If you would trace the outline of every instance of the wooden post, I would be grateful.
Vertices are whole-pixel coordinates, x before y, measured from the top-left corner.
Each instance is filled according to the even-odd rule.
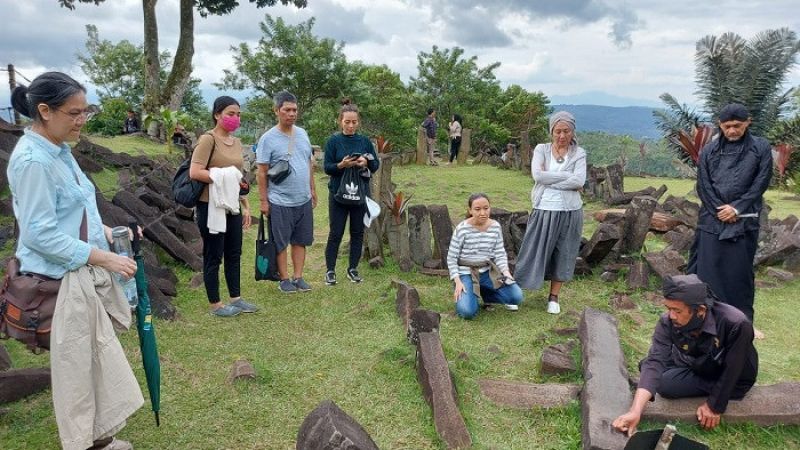
[[[457,159],[458,165],[464,165],[471,151],[471,129],[464,128],[462,131],[462,140]]]
[[[418,130],[417,140],[416,157],[416,164],[423,165],[427,164],[427,146],[425,130],[423,127],[419,127]]]
[[[8,64],[7,69],[8,71],[10,91],[13,95],[13,92],[16,86],[14,64]],[[13,112],[13,116],[14,124],[19,125],[21,121],[20,115],[17,111],[12,108]]]

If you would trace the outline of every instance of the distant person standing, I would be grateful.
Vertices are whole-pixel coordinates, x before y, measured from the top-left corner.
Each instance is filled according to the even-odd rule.
[[[449,130],[450,148],[450,158],[448,164],[449,166],[457,158],[462,139],[462,118],[458,114],[454,114],[451,121],[448,125]]]
[[[140,131],[140,124],[138,118],[133,110],[127,110],[127,116],[124,122],[123,127],[123,133],[128,134],[135,133]]]
[[[436,134],[438,125],[436,121],[436,111],[432,108],[427,109],[427,118],[423,121],[422,126],[425,130],[426,138],[426,144],[429,157],[429,164],[434,165],[438,165],[435,159],[436,141]]]
[[[748,129],[751,122],[749,111],[741,104],[729,104],[721,110],[718,117],[720,132],[718,139],[707,144],[701,152],[697,173],[697,192],[702,202],[695,241],[691,251],[687,272],[697,274],[722,301],[739,309],[752,321],[754,317],[754,294],[755,288],[753,262],[758,243],[760,223],[759,218],[763,205],[763,194],[769,186],[772,174],[772,158],[770,145],[765,139],[752,135]],[[756,338],[763,338],[763,333],[755,330]]]
[[[277,265],[281,280],[279,286],[280,292],[293,293],[311,290],[311,286],[304,280],[303,275],[307,247],[313,243],[313,209],[318,204],[313,175],[313,152],[308,135],[304,129],[295,125],[298,113],[297,98],[286,90],[274,95],[274,109],[278,123],[260,138],[257,149],[258,179],[261,212],[270,218],[271,233],[277,247]],[[288,161],[289,173],[287,177],[279,182],[268,177],[269,168],[284,160]],[[291,244],[291,257],[293,265],[293,278],[288,275],[288,248]]]

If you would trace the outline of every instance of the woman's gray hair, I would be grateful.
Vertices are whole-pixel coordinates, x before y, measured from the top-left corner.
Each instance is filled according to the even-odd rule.
[[[549,119],[549,132],[552,137],[552,135],[555,127],[559,122],[563,122],[569,126],[573,132],[572,144],[577,144],[577,139],[574,133],[576,128],[576,121],[574,116],[570,113],[566,111],[559,111],[552,114]]]

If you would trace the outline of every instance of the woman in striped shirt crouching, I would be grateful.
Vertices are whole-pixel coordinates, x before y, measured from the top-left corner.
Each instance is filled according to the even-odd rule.
[[[490,202],[486,194],[478,193],[470,196],[468,200],[468,218],[457,225],[451,240],[447,260],[450,276],[455,285],[453,297],[456,304],[456,311],[459,316],[466,319],[474,318],[478,311],[478,297],[474,286],[479,285],[479,292],[485,306],[494,304],[503,305],[507,310],[516,311],[523,298],[522,290],[516,283],[509,270],[507,257],[503,241],[502,229],[497,221],[490,219]]]

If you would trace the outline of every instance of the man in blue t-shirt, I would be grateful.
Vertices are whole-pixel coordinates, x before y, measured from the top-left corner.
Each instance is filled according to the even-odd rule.
[[[270,218],[271,236],[277,247],[277,266],[281,278],[279,289],[285,293],[294,293],[300,291],[308,291],[312,288],[303,280],[303,272],[307,247],[313,243],[313,208],[318,205],[313,176],[313,152],[309,138],[305,130],[295,125],[298,110],[296,97],[287,91],[282,91],[274,96],[274,110],[279,122],[260,138],[257,148],[258,180],[261,213]],[[268,172],[270,167],[282,160],[288,160],[290,174],[279,182],[269,180]],[[293,278],[288,276],[287,248],[292,245]]]

